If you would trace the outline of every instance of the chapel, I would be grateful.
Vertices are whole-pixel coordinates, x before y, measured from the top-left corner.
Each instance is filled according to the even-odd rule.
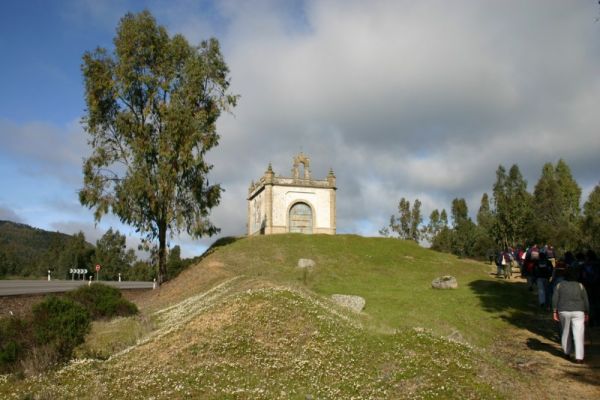
[[[336,234],[336,178],[331,168],[325,179],[313,179],[311,174],[309,157],[301,153],[294,157],[291,177],[286,177],[275,174],[270,163],[263,176],[257,181],[250,184],[248,195],[248,214],[247,221],[248,235],[273,234],[293,232],[309,234]]]

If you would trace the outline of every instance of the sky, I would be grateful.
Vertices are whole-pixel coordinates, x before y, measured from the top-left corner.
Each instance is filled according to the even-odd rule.
[[[139,239],[134,230],[110,215],[95,223],[92,211],[79,204],[77,193],[82,186],[82,160],[91,153],[80,120],[85,113],[81,59],[84,52],[100,46],[111,50],[117,24],[124,14],[148,9],[170,34],[182,33],[192,44],[216,36],[230,70],[231,91],[241,96],[237,108],[217,121],[221,144],[206,155],[214,167],[208,179],[225,188],[220,205],[211,211],[211,219],[224,236],[245,234],[248,185],[262,175],[270,162],[276,174],[289,176],[294,155],[302,151],[310,157],[313,178],[324,179],[331,167],[337,176],[337,232],[375,236],[397,210],[399,199],[420,200],[425,217],[434,209],[449,208],[453,198],[465,198],[472,216],[476,214],[482,194],[491,192],[497,166],[518,164],[532,191],[545,163],[565,160],[583,191],[582,202],[600,181],[600,7],[595,0],[466,1],[242,0],[203,1],[32,0],[0,2],[0,218],[71,234],[82,230],[92,244],[110,227],[126,234],[129,247],[137,247]],[[181,234],[170,239],[170,245],[181,245],[184,257],[199,255],[219,236],[197,240]]]

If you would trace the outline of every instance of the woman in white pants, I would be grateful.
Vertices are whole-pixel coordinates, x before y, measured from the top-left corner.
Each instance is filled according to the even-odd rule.
[[[588,319],[589,311],[589,303],[587,293],[583,285],[577,282],[577,271],[573,268],[569,268],[567,275],[567,281],[561,282],[556,286],[552,301],[553,311],[553,320],[560,321],[562,329],[561,342],[562,348],[566,356],[569,357],[572,350],[572,342],[574,342],[576,363],[583,363],[584,355],[584,335],[585,323]]]

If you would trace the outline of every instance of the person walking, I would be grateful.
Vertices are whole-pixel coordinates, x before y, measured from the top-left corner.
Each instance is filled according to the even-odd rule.
[[[584,343],[585,323],[589,317],[589,303],[587,293],[584,287],[581,283],[577,282],[578,274],[577,270],[570,268],[567,273],[567,281],[561,282],[556,286],[552,301],[553,315],[553,319],[561,324],[562,329],[561,340],[561,346],[566,357],[570,357],[574,343],[576,363],[583,363],[584,357]]]
[[[552,275],[552,266],[548,260],[546,259],[545,254],[541,253],[534,268],[534,275],[536,279],[536,283],[538,291],[538,298],[539,304],[541,308],[549,308],[551,300],[549,286],[549,280]]]

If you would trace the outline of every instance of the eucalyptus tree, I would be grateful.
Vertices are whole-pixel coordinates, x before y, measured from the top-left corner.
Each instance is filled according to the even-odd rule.
[[[600,184],[594,187],[583,207],[583,217],[582,230],[585,238],[585,242],[591,249],[600,250]]]
[[[456,198],[452,200],[451,211],[453,223],[452,238],[452,252],[457,255],[461,256],[473,256],[473,248],[475,241],[475,226],[468,214],[468,207],[464,198]]]
[[[417,199],[415,200],[411,209],[410,201],[402,197],[398,205],[399,216],[392,215],[390,218],[389,231],[386,227],[380,230],[380,234],[385,235],[395,231],[401,239],[419,241],[421,237],[421,231],[420,226],[422,222],[422,218],[420,208],[422,203]]]
[[[494,215],[491,208],[488,193],[483,193],[476,219],[477,223],[475,230],[474,256],[488,257],[496,252],[497,246],[493,237]]]
[[[429,219],[427,225],[422,228],[422,236],[427,242],[432,243],[434,238],[438,235],[442,228],[442,226],[440,217],[440,213],[438,209],[434,209],[430,214]]]
[[[580,234],[579,228],[581,215],[580,205],[581,189],[573,178],[569,167],[564,160],[560,159],[555,167],[550,163],[544,164],[540,178],[535,186],[533,196],[534,200],[533,204],[535,225],[536,229],[535,237],[538,242],[550,242],[563,250],[572,249],[578,245]]]
[[[167,273],[166,266],[167,235],[185,231],[194,237],[216,234],[219,230],[208,219],[210,209],[220,204],[221,185],[210,183],[207,176],[212,167],[205,159],[205,153],[218,144],[219,136],[216,130],[216,122],[222,112],[234,107],[238,97],[229,92],[229,71],[221,53],[218,41],[213,38],[192,47],[182,35],[169,36],[165,28],[158,25],[148,10],[137,14],[128,13],[120,20],[114,40],[114,51],[101,48],[84,53],[82,66],[85,88],[86,113],[82,120],[93,153],[83,163],[84,181],[79,197],[82,204],[93,209],[97,221],[110,212],[118,216],[121,221],[132,226],[142,235],[147,246],[158,240],[158,282],[162,283]]]
[[[524,242],[530,235],[532,211],[531,208],[532,199],[531,195],[527,190],[527,183],[520,171],[518,165],[514,164],[507,174],[505,169],[501,164],[496,171],[496,181],[493,187],[494,205],[494,224],[493,233],[497,243],[503,246],[509,246]]]
[[[448,218],[446,210],[442,208],[442,210],[439,214],[439,223],[437,233],[433,237],[431,241],[431,248],[443,252],[452,252],[453,238],[453,233],[448,224]]]
[[[100,272],[103,280],[116,280],[120,273],[124,275],[132,266],[136,259],[136,257],[133,249],[127,249],[126,244],[126,236],[120,233],[118,230],[114,231],[111,227],[96,243],[94,259],[94,264],[99,264],[102,268]]]

